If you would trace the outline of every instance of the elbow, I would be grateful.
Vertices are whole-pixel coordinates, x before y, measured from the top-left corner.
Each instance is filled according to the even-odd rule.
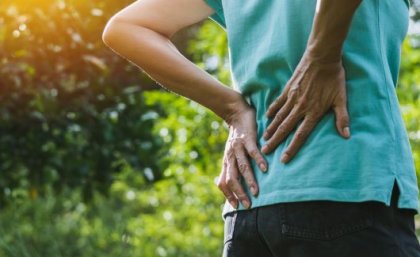
[[[120,34],[122,33],[125,22],[119,20],[114,17],[109,20],[104,29],[102,33],[102,40],[104,44],[111,48],[115,48],[118,44],[119,40],[120,39],[122,35]]]
[[[118,36],[116,35],[118,30],[118,23],[117,25],[114,19],[110,19],[112,20],[109,20],[104,29],[102,33],[102,40],[106,46],[113,48],[112,47],[113,43],[114,45],[115,40]]]
[[[105,27],[102,33],[102,40],[105,44],[105,45],[109,46],[109,43],[111,39],[110,22],[108,22]]]

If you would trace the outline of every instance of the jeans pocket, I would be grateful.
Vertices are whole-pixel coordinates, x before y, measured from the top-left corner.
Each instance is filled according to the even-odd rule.
[[[237,211],[236,211],[226,214],[224,224],[224,244],[225,244],[233,239],[233,237],[235,226],[237,214]]]
[[[351,203],[344,203],[321,201],[310,202],[294,203],[286,206],[286,218],[281,226],[281,231],[283,236],[311,240],[327,241],[336,239],[346,235],[361,231],[372,226],[372,221],[368,212],[368,210],[363,208],[363,204]]]

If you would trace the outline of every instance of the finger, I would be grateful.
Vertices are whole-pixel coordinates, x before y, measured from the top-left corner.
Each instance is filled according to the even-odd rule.
[[[262,154],[254,141],[253,141],[250,140],[245,143],[245,147],[249,156],[251,156],[251,158],[255,160],[259,167],[262,172],[266,172],[268,168],[268,164],[264,158]]]
[[[336,119],[336,128],[338,132],[341,136],[345,138],[350,138],[349,117],[347,109],[347,108],[345,103],[340,103],[340,104],[334,107],[334,111]]]
[[[245,149],[243,147],[235,149],[235,153],[237,165],[240,173],[241,174],[253,195],[256,196],[258,193],[258,187],[254,177],[253,172],[247,157],[246,154]]]
[[[297,130],[291,142],[287,148],[284,152],[281,158],[282,163],[286,163],[288,162],[293,158],[304,143],[318,122],[314,119],[309,118],[305,118]]]
[[[235,158],[231,158],[229,159],[228,160],[226,178],[226,182],[227,184],[229,189],[235,194],[237,198],[242,204],[246,209],[250,208],[251,204],[240,182],[236,160]]]
[[[287,116],[290,112],[293,107],[293,101],[287,101],[287,102],[279,111],[269,125],[263,135],[264,139],[267,140],[274,134],[279,126]]]
[[[296,126],[298,122],[301,118],[300,116],[297,108],[296,108],[292,110],[292,111],[283,122],[277,129],[272,137],[266,143],[262,148],[262,152],[266,154],[270,153],[273,150],[285,139]]]
[[[279,97],[275,98],[277,99],[272,103],[270,105],[265,113],[265,114],[267,117],[268,118],[272,118],[283,106],[287,101],[289,97],[289,90],[292,84],[294,83],[295,79],[293,76],[290,80],[286,85],[282,91]]]
[[[273,103],[271,103],[266,112],[266,116],[269,118],[271,118],[281,107],[286,103],[287,97],[287,92],[286,88],[285,88],[279,97],[274,100]]]
[[[217,183],[218,188],[221,190],[227,200],[230,204],[230,205],[236,209],[238,208],[238,201],[234,194],[233,193],[229,188],[226,182],[226,177],[227,169],[226,167],[227,165],[225,161],[222,168],[222,171]]]
[[[295,83],[295,81],[299,81],[300,80],[302,76],[302,72],[298,69],[296,69],[295,73],[285,86],[279,97],[275,99],[275,100],[268,108],[266,112],[266,117],[271,118],[277,113],[279,109],[283,107],[283,106],[287,101],[289,97],[290,99],[290,89]]]

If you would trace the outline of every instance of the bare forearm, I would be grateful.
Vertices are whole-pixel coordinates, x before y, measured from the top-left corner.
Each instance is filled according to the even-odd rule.
[[[120,55],[129,60],[139,67],[160,84],[169,90],[195,101],[211,110],[226,121],[229,125],[231,117],[238,107],[238,104],[246,104],[241,94],[225,86],[190,61],[181,54],[167,37],[147,28],[132,24],[114,22],[112,35],[107,44]]]
[[[351,24],[352,17],[360,4],[362,0],[318,0],[318,5],[314,20],[312,31],[309,39],[307,48],[316,59],[319,59],[325,62],[333,61],[337,61],[341,59],[341,54],[344,42]]]

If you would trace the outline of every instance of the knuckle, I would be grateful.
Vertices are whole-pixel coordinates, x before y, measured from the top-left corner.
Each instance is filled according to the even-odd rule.
[[[280,120],[283,116],[284,110],[280,110],[282,111],[277,112],[274,118],[275,122],[276,121]]]
[[[228,177],[226,180],[226,185],[230,188],[232,188],[234,186],[235,182],[233,178],[232,177]]]
[[[224,154],[222,162],[223,166],[226,166],[228,162],[227,153],[225,153],[225,156]]]
[[[258,150],[254,149],[253,149],[249,151],[249,155],[253,158],[256,158],[258,155]]]
[[[307,94],[303,94],[300,98],[299,102],[302,104],[307,105],[309,101],[309,98]]]
[[[235,155],[234,151],[228,151],[226,154],[226,163],[229,163],[234,159]]]
[[[279,124],[282,119],[282,114],[283,113],[279,112],[274,116],[273,120],[270,125],[271,125],[270,131],[273,131],[276,125],[277,126]]]
[[[288,92],[288,96],[294,96],[297,92],[298,90],[296,86],[291,86]]]
[[[286,132],[286,131],[285,127],[287,124],[286,122],[285,125],[285,126],[283,126],[279,127],[277,130],[277,134],[281,136],[283,136]]]
[[[240,144],[239,140],[235,140],[233,141],[232,142],[232,147],[236,149],[240,146]]]
[[[226,188],[226,183],[222,181],[218,181],[216,185],[217,185],[218,188],[222,191],[224,191]]]
[[[227,194],[225,195],[228,201],[234,201],[237,199],[231,194]]]
[[[237,192],[237,195],[238,199],[242,201],[243,200],[247,200],[247,197],[245,193],[241,192]]]
[[[246,173],[248,165],[245,163],[242,163],[238,164],[238,167],[241,174],[242,174]]]
[[[316,123],[317,119],[316,117],[312,115],[309,115],[305,117],[305,119],[308,124],[312,124]]]
[[[294,87],[292,87],[288,93],[288,99],[289,99],[294,102],[296,102],[297,98],[299,93],[298,88]]]
[[[306,135],[307,134],[303,131],[299,131],[295,133],[295,136],[296,140],[300,141],[304,139]]]
[[[297,104],[296,108],[297,106],[297,110],[302,111],[304,111],[308,109],[308,104],[306,100],[301,99],[301,101]]]

